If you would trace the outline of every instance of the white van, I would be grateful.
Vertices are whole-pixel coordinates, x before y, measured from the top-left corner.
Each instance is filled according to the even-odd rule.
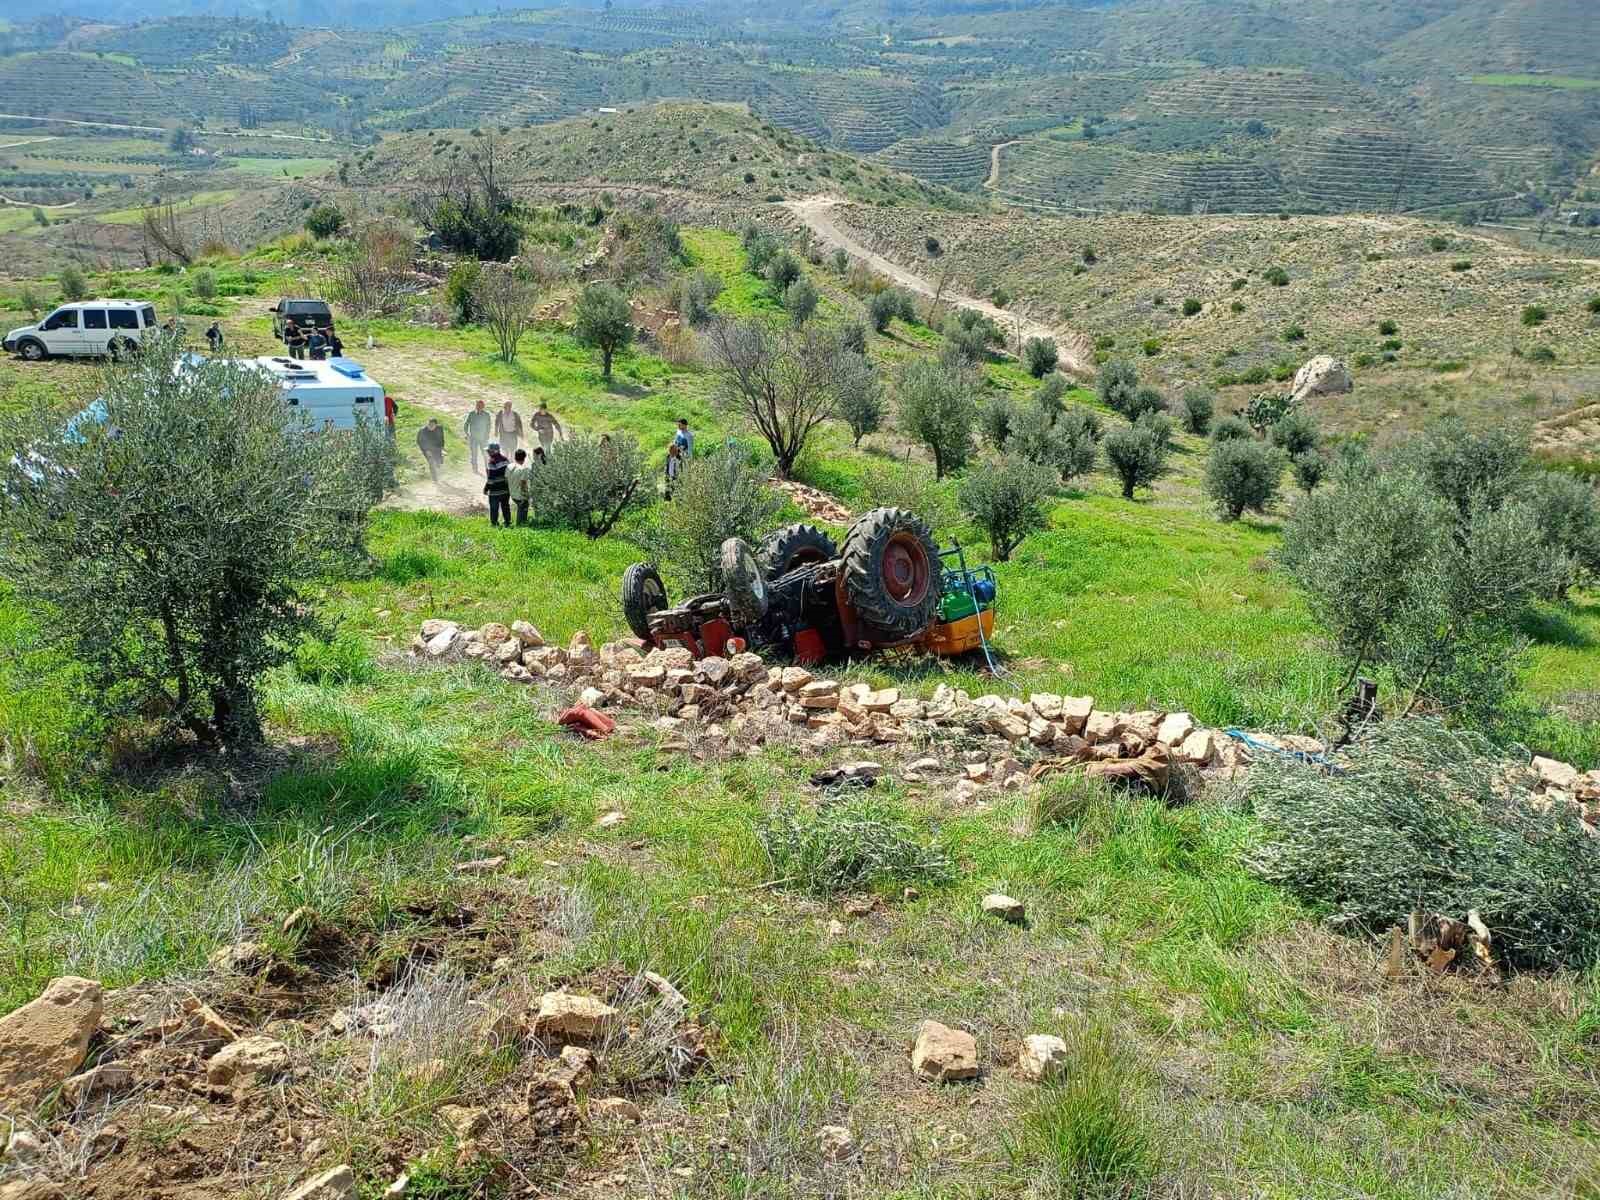
[[[385,422],[385,393],[383,387],[367,375],[359,362],[343,357],[320,361],[265,356],[243,361],[264,371],[277,380],[291,413],[299,416],[310,430],[319,431],[331,427],[339,429],[354,428],[359,420]]]
[[[4,352],[13,352],[30,361],[39,361],[52,356],[121,356],[157,333],[156,309],[148,302],[122,299],[99,299],[63,304],[38,324],[11,330],[3,339]]]

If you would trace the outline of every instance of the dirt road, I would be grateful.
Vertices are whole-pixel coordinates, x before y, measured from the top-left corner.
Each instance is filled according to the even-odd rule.
[[[831,210],[842,201],[832,196],[814,196],[786,202],[785,206],[807,225],[815,235],[830,245],[842,248],[900,286],[920,295],[932,298],[939,292],[936,285],[924,277],[868,248],[834,220]],[[1085,340],[1066,328],[1046,325],[1005,310],[985,300],[945,290],[939,297],[945,302],[985,314],[1004,330],[1014,348],[1023,340],[1034,337],[1054,339],[1059,349],[1061,368],[1069,372],[1088,372]]]

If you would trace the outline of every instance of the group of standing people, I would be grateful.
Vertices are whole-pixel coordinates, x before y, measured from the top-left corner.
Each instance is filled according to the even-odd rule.
[[[331,325],[323,327],[313,325],[303,329],[294,318],[290,317],[285,321],[282,338],[291,358],[299,360],[308,359],[318,361],[343,355],[343,343]]]

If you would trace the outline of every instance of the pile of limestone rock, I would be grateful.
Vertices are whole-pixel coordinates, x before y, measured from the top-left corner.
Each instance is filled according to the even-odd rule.
[[[1240,748],[1220,732],[1199,727],[1187,713],[1097,711],[1092,698],[1036,693],[1029,696],[971,695],[941,684],[927,701],[860,683],[844,684],[802,666],[770,666],[753,652],[695,660],[685,648],[648,648],[633,638],[595,646],[586,633],[576,633],[566,647],[551,646],[529,622],[488,623],[472,630],[438,619],[425,621],[411,648],[413,655],[432,661],[476,660],[496,669],[504,680],[521,683],[544,682],[578,690],[578,702],[600,709],[637,711],[664,734],[701,726],[708,735],[754,744],[809,735],[818,745],[928,743],[958,731],[1023,752],[1105,761],[1136,757],[1158,746],[1166,748],[1174,761],[1200,768],[1237,766],[1245,760]],[[973,782],[1009,782],[992,776],[986,757],[966,765]]]

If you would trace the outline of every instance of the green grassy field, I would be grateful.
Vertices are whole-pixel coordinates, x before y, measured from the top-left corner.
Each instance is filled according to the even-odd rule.
[[[292,158],[281,158],[242,156],[227,158],[226,163],[228,169],[253,175],[280,176],[286,175],[295,178],[310,177],[325,174],[338,163],[335,159],[314,157]]]
[[[860,798],[820,797],[805,780],[827,759],[798,740],[746,756],[699,737],[688,747],[641,728],[589,745],[551,723],[564,696],[508,684],[473,664],[425,665],[402,653],[424,618],[532,620],[552,642],[622,634],[617,581],[637,550],[628,527],[595,542],[555,529],[492,530],[481,516],[383,510],[372,518],[369,570],[319,587],[313,600],[338,631],[271,675],[263,695],[274,747],[258,764],[171,763],[73,703],[73,667],[41,648],[34,619],[0,595],[0,729],[11,755],[0,770],[0,1013],[65,971],[152,991],[196,987],[254,1031],[264,1009],[205,972],[210,952],[248,934],[293,957],[281,920],[306,904],[344,933],[326,994],[302,979],[273,995],[318,1031],[334,1005],[388,986],[408,961],[455,973],[478,998],[523,1005],[547,988],[657,970],[685,993],[710,1047],[711,1067],[684,1079],[629,1073],[630,1052],[607,1047],[598,1087],[642,1106],[642,1127],[591,1126],[579,1148],[543,1141],[517,1164],[548,1182],[598,1177],[631,1194],[740,1200],[850,1194],[925,1199],[1244,1196],[1434,1200],[1442,1196],[1581,1197],[1600,1171],[1591,1118],[1600,1102],[1600,983],[1593,970],[1519,975],[1497,989],[1458,975],[1382,980],[1377,942],[1344,934],[1240,865],[1258,831],[1246,797],[1223,785],[1182,809],[1068,783],[958,802],[943,778],[921,785],[894,778]],[[1200,496],[1203,443],[1180,434],[1171,474],[1132,503],[1101,473],[1056,497],[1045,529],[1002,565],[996,642],[1021,689],[1094,695],[1102,707],[1187,708],[1204,722],[1311,732],[1337,707],[1338,673],[1300,599],[1271,562],[1284,512],[1223,526]],[[450,458],[460,455],[457,412],[474,387],[551,407],[576,430],[631,433],[655,454],[682,413],[705,445],[750,436],[717,407],[708,370],[666,361],[645,343],[618,357],[611,382],[559,322],[539,325],[512,366],[494,361],[486,332],[367,323],[401,404],[402,483],[420,476],[410,436],[431,411],[445,415]],[[461,1051],[443,1087],[410,1082],[389,1106],[368,1094],[376,1046],[290,1030],[297,1086],[265,1110],[320,1139],[315,1151],[262,1148],[251,1179],[278,1196],[309,1166],[349,1162],[374,1197],[403,1166],[448,1197],[510,1194],[459,1167],[434,1107],[459,1101],[509,1113],[527,1084],[500,1058]],[[1534,728],[1574,760],[1600,761],[1585,697],[1600,693],[1600,603],[1581,595],[1533,626],[1527,692],[1562,711]],[[876,899],[863,917],[763,840],[777,818],[819,822],[842,807],[917,850],[915,865],[849,887]],[[249,354],[271,349],[260,298],[300,290],[323,252],[302,246],[216,267],[229,343]],[[876,474],[921,456],[891,431],[856,449],[833,427],[803,462],[805,479],[862,508]],[[912,1080],[905,1050],[920,1020],[931,1017],[975,1033],[983,1078],[943,1088]],[[725,315],[773,315],[775,305],[727,232],[685,230],[691,265],[721,274]],[[92,365],[0,363],[0,411],[44,397],[65,408],[94,390]],[[1007,691],[965,663],[848,663],[839,672],[926,694],[939,684]],[[1072,1048],[1071,1086],[1037,1088],[1011,1071],[1022,1036],[1057,1032]],[[868,349],[887,368],[937,349],[932,331],[898,321]],[[1015,927],[980,914],[980,897],[995,890],[1024,901],[1029,920]],[[822,1124],[848,1126],[861,1153],[829,1164],[815,1142]],[[1013,363],[988,365],[989,389],[1025,397],[1035,383]],[[179,277],[143,270],[118,276],[125,294],[162,296]],[[169,1126],[132,1109],[120,1119],[138,1145],[173,1137]],[[861,305],[826,268],[807,268],[836,314]],[[233,1137],[242,1113],[206,1102],[205,1117]],[[942,531],[984,559],[982,539],[958,520]],[[493,853],[507,861],[487,879],[454,868]],[[428,913],[471,910],[468,927],[443,930]]]
[[[1600,88],[1600,79],[1555,75],[1511,74],[1487,74],[1471,76],[1470,82],[1481,85],[1500,87],[1531,87],[1567,90],[1588,90]]]

